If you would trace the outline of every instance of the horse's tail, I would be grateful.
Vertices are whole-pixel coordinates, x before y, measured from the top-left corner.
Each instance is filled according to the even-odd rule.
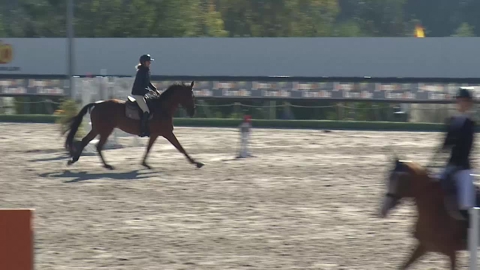
[[[91,103],[86,105],[85,105],[77,115],[71,118],[67,121],[67,124],[68,128],[64,131],[64,135],[67,131],[68,133],[65,143],[65,147],[70,150],[73,145],[73,141],[75,136],[82,121],[87,112],[97,104],[95,103]]]

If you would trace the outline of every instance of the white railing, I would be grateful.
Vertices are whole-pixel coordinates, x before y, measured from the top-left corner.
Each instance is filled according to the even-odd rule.
[[[479,232],[480,226],[479,228],[480,220],[479,222],[480,213],[480,209],[479,207],[475,207],[470,210],[470,226],[468,234],[469,236],[468,243],[469,247],[469,257],[470,255],[469,268],[471,270],[477,270],[478,268],[478,256],[477,258],[478,252],[479,236]]]

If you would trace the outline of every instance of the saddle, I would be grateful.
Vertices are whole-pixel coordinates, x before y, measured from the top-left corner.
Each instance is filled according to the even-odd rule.
[[[135,98],[131,96],[128,96],[125,105],[125,113],[128,118],[135,120],[140,120],[142,116],[143,112],[137,102]],[[152,102],[147,97],[146,102],[148,107],[151,108],[150,104]],[[149,116],[149,120],[153,119],[153,114],[151,109],[150,110],[151,112]]]

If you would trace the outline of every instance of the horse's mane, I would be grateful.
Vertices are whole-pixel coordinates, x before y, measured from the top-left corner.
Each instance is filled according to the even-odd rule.
[[[413,171],[417,176],[424,177],[429,177],[428,171],[426,167],[423,166],[416,162],[404,160],[402,160],[402,164],[403,163]]]
[[[176,89],[180,87],[186,87],[186,85],[182,83],[175,83],[171,85],[163,92],[158,96],[154,96],[150,98],[152,101],[157,102],[162,102],[170,98],[173,94]]]

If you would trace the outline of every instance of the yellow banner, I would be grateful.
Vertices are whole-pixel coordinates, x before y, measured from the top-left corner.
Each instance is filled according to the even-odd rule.
[[[419,38],[423,38],[425,37],[424,33],[424,29],[420,26],[417,25],[415,28],[415,37]]]

